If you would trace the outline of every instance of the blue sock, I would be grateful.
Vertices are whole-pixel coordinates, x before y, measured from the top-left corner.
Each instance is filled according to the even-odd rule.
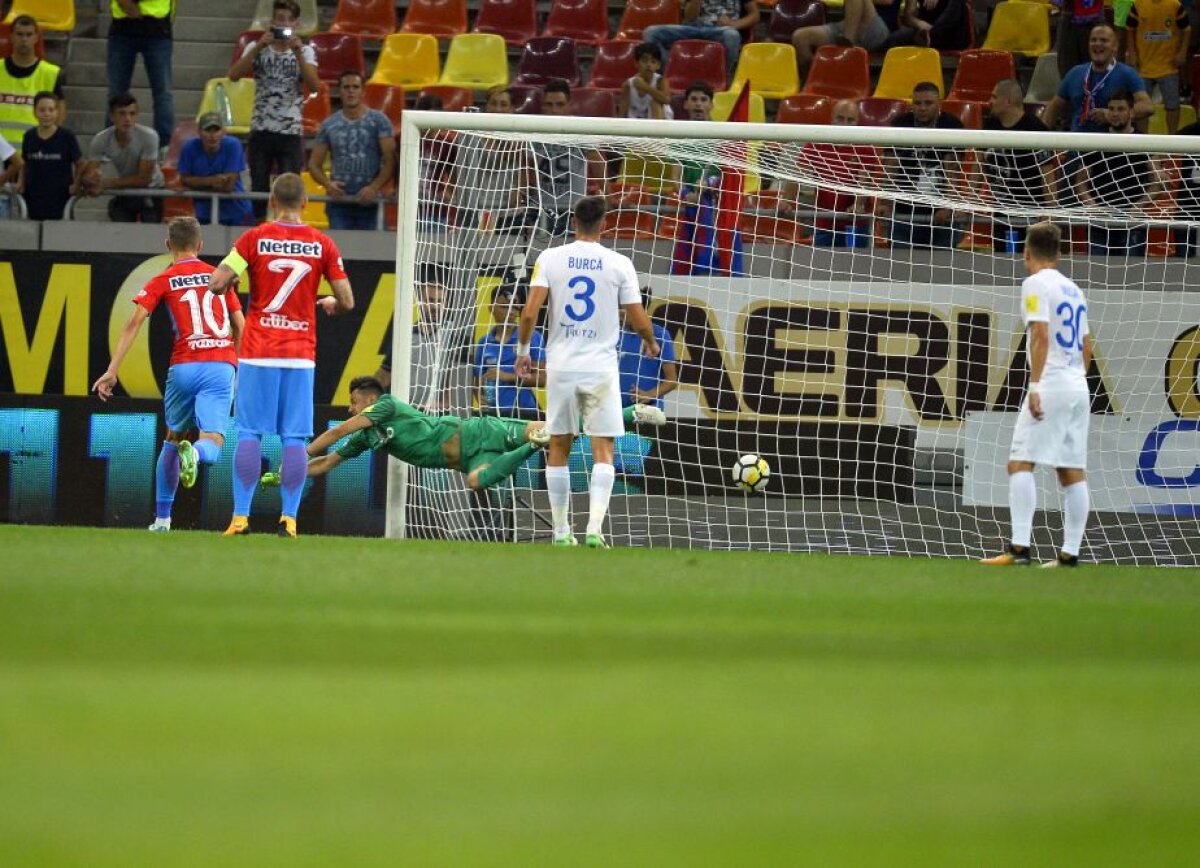
[[[221,448],[215,441],[205,438],[198,438],[193,445],[197,455],[199,463],[209,465],[214,464],[219,459]]]
[[[156,519],[170,519],[173,503],[180,476],[178,450],[175,443],[164,441],[157,461],[155,478],[156,482]]]
[[[261,473],[261,436],[250,433],[241,433],[235,451],[233,474],[234,506],[234,515],[249,516],[253,498]]]
[[[280,471],[280,485],[282,505],[282,516],[296,518],[307,473],[306,469],[308,460],[304,440],[297,438],[285,438],[282,442],[282,459]]]

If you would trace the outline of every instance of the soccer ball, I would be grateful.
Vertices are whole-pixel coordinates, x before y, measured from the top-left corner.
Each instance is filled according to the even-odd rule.
[[[755,454],[748,454],[740,456],[731,469],[731,477],[734,485],[746,493],[758,493],[766,488],[770,474],[770,468],[766,460]]]

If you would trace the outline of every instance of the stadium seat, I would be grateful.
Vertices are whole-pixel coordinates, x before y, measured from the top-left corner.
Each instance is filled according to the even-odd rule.
[[[374,72],[370,78],[371,82],[395,85],[414,89],[438,83],[440,68],[437,40],[431,35],[400,33],[391,35],[386,38]]]
[[[368,83],[364,89],[364,102],[371,108],[386,114],[394,127],[398,130],[405,103],[405,91],[403,87],[379,83]]]
[[[553,79],[563,79],[573,86],[580,83],[581,73],[575,46],[573,40],[555,37],[540,37],[531,40],[526,44],[514,81],[521,84],[543,86]]]
[[[173,168],[177,166],[180,153],[184,144],[191,139],[200,135],[196,119],[190,118],[185,118],[177,121],[168,145],[167,154],[161,165],[165,169],[169,167]]]
[[[571,102],[573,115],[586,117],[609,118],[614,117],[616,112],[616,100],[613,91],[590,87],[572,89]]]
[[[444,110],[450,112],[459,112],[474,104],[474,93],[472,88],[440,85],[423,88],[418,94],[418,99],[427,95],[436,96],[442,100]]]
[[[607,41],[597,45],[589,83],[591,87],[613,90],[620,90],[626,81],[638,72],[634,54],[637,44],[629,41]]]
[[[365,75],[366,64],[360,38],[355,35],[331,33],[316,33],[308,40],[316,56],[319,79],[328,84],[336,84],[342,72],[349,70],[355,70]]]
[[[821,125],[831,123],[836,98],[815,94],[797,94],[783,100],[777,110],[776,121],[780,123]]]
[[[802,92],[839,98],[859,99],[870,95],[871,77],[867,50],[856,46],[824,45],[817,50]]]
[[[319,24],[319,18],[317,8],[317,0],[296,0],[301,10],[296,29],[300,35],[307,37],[317,31]],[[249,28],[264,31],[270,28],[273,17],[272,8],[273,0],[258,0],[253,20]]]
[[[0,24],[0,59],[9,58],[12,52],[11,35],[11,26],[7,24]],[[44,36],[43,32],[39,29],[38,38],[35,48],[35,55],[40,58],[45,58],[45,51]]]
[[[163,200],[163,208],[162,221],[165,223],[176,217],[195,217],[194,199],[184,197],[177,198],[167,198]],[[168,165],[165,160],[161,166],[165,187],[171,189],[182,189],[178,182],[179,174],[175,164]]]
[[[467,9],[466,0],[413,0],[410,4],[399,32],[408,33],[426,34],[441,38],[452,38],[467,31]]]
[[[1016,78],[1015,62],[1010,52],[984,49],[971,49],[963,52],[960,56],[948,99],[988,102],[995,84],[1002,79]]]
[[[536,0],[481,0],[474,27],[474,33],[492,33],[502,36],[510,46],[521,46],[527,43],[537,35],[537,19]]]
[[[308,200],[302,212],[303,222],[317,229],[329,229],[329,224],[326,212],[326,206],[324,202],[319,202]],[[306,193],[310,196],[325,196],[326,192],[312,177],[306,169],[302,174]]]
[[[904,100],[899,99],[867,97],[859,100],[859,126],[889,126],[894,118],[908,110],[908,103]]]
[[[1169,134],[1166,122],[1166,110],[1163,104],[1157,103],[1154,107],[1154,112],[1149,120],[1148,134],[1165,135]],[[1182,103],[1180,109],[1179,129],[1197,121],[1197,113],[1195,108],[1187,103]]]
[[[332,111],[329,83],[321,81],[316,92],[306,90],[305,96],[302,104],[302,127],[304,135],[314,135],[324,120],[329,117]]]
[[[76,21],[75,0],[13,0],[10,10],[3,23],[9,25],[18,17],[22,15],[32,16],[43,30],[70,32],[74,30]]]
[[[941,57],[936,49],[912,46],[898,46],[889,50],[886,54],[873,97],[911,100],[914,85],[927,81],[936,84],[940,95],[944,95],[944,79],[941,66]]]
[[[795,50],[792,45],[773,42],[760,42],[745,45],[741,51],[730,90],[739,91],[744,81],[749,81],[752,92],[766,99],[783,99],[800,91]]]
[[[1028,103],[1048,103],[1056,96],[1061,79],[1058,65],[1056,52],[1049,52],[1039,56],[1036,60],[1030,82],[1024,99]]]
[[[607,4],[606,0],[555,0],[550,7],[550,11],[542,35],[546,37],[560,37],[573,39],[577,44],[594,45],[608,39],[609,26]]]
[[[232,120],[226,127],[227,132],[236,135],[248,135],[255,94],[255,83],[253,78],[244,78],[235,82],[226,77],[207,80],[197,113],[197,118],[207,112],[214,111],[221,115],[217,95],[219,86],[223,91],[229,103],[229,113]]]
[[[981,102],[952,99],[946,99],[941,102],[942,111],[949,113],[961,120],[967,129],[981,129],[983,118],[985,112],[985,104]]]
[[[769,28],[769,36],[772,41],[790,44],[793,32],[800,27],[825,25],[826,21],[826,5],[820,0],[779,0],[771,14]]]
[[[439,82],[443,86],[463,87],[481,90],[508,83],[509,70],[506,45],[503,38],[496,34],[474,33],[465,33],[454,37],[450,44],[445,63]]]
[[[705,81],[717,92],[726,90],[727,70],[724,46],[718,42],[699,40],[678,40],[671,47],[664,74],[672,90],[683,92],[694,81]]]
[[[718,92],[714,96],[712,115],[712,121],[726,121],[729,117],[739,92],[733,90]],[[749,121],[753,123],[765,123],[766,119],[765,104],[762,96],[752,92],[750,96],[749,109]]]
[[[363,39],[382,40],[395,31],[397,22],[394,0],[339,0],[329,32],[356,35]]]
[[[1020,0],[1007,0],[994,7],[983,49],[1005,50],[1030,57],[1037,57],[1051,51],[1049,6]]]
[[[514,84],[509,87],[515,114],[541,114],[542,88],[534,85]]]
[[[626,5],[619,23],[614,39],[622,41],[642,42],[644,30],[651,26],[663,24],[671,25],[679,23],[680,3],[675,0],[631,0]]]
[[[247,46],[259,40],[265,31],[259,30],[249,30],[241,33],[237,38],[232,55],[231,64],[236,62],[244,53]]]

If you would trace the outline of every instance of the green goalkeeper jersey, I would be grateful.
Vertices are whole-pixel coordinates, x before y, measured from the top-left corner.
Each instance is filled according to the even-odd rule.
[[[343,458],[353,458],[366,451],[383,449],[392,456],[411,465],[428,468],[444,468],[446,465],[442,445],[460,432],[461,420],[452,416],[429,416],[389,395],[384,395],[361,413],[373,422],[372,427],[357,431],[335,452]]]

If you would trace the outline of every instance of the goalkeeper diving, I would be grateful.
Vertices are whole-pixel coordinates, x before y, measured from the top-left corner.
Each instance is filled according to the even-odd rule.
[[[471,490],[485,490],[509,478],[535,451],[547,445],[550,438],[543,423],[496,417],[430,416],[386,393],[376,378],[364,375],[351,381],[349,410],[355,415],[316,437],[306,448],[308,453],[307,476],[322,476],[342,463],[367,451],[383,450],[388,454],[415,467],[455,469],[464,473]],[[664,417],[659,409],[635,404],[625,409],[626,423],[662,424]],[[262,475],[263,485],[279,485],[279,473],[273,471]],[[344,436],[349,438],[333,452],[325,451]]]

